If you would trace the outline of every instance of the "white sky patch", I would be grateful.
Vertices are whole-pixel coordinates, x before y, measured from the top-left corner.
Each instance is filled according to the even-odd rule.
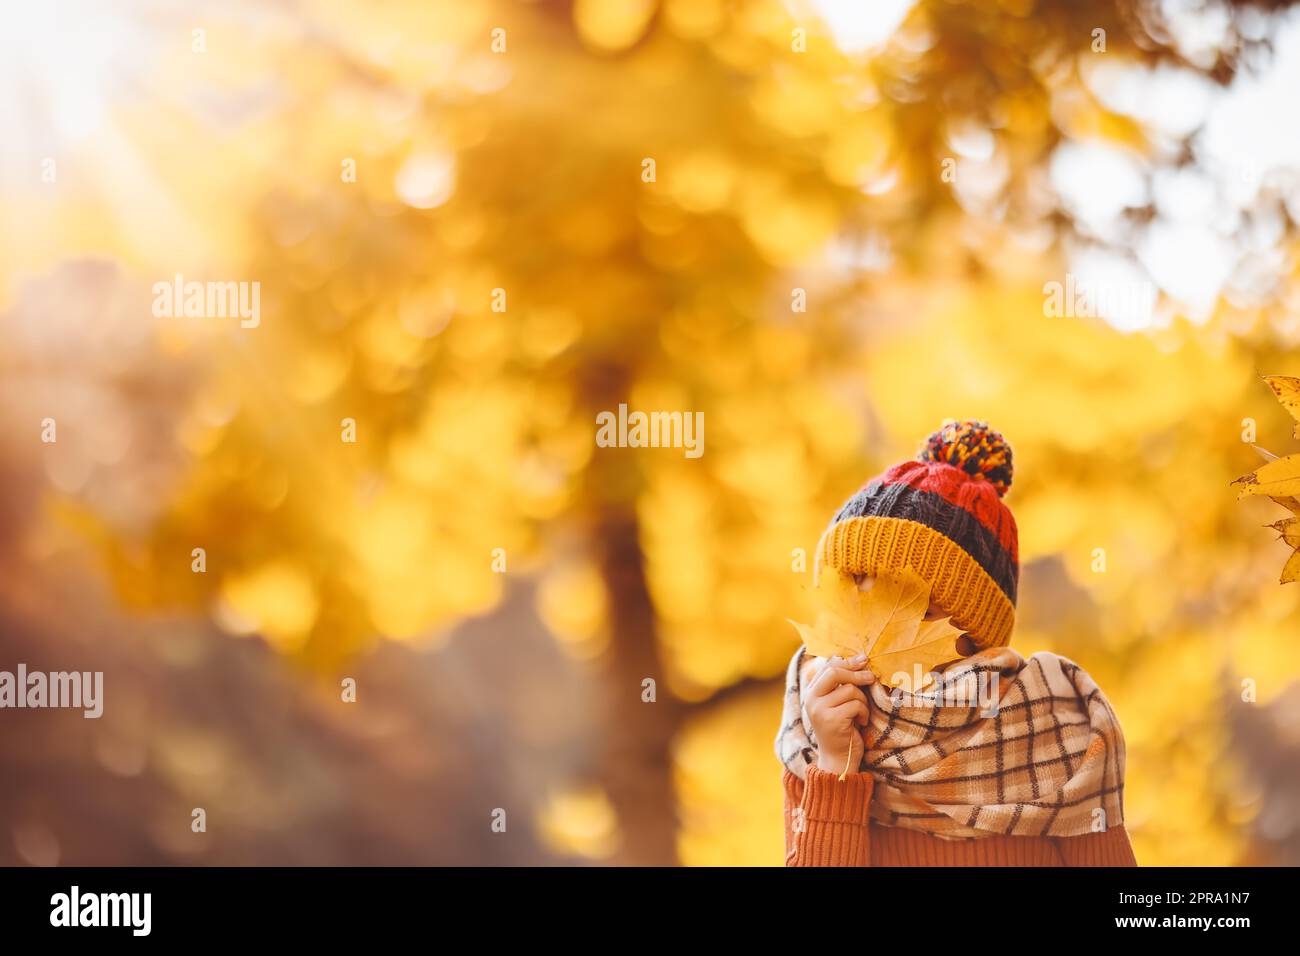
[[[826,23],[837,45],[847,53],[862,53],[880,47],[892,36],[914,5],[915,0],[809,0],[811,7]]]
[[[0,120],[12,144],[14,137],[28,141],[20,145],[50,149],[60,142],[75,142],[97,131],[107,119],[110,98],[114,93],[113,74],[115,62],[132,59],[140,54],[140,36],[120,10],[115,14],[113,5],[91,0],[49,0],[45,2],[8,4],[0,34]]]
[[[1300,170],[1300,11],[1292,11],[1275,36],[1273,62],[1258,76],[1241,73],[1230,89],[1218,99],[1198,139],[1198,146],[1222,178],[1229,196],[1242,203],[1253,201],[1267,173],[1280,169]]]
[[[1152,177],[1152,192],[1156,210],[1162,218],[1176,222],[1202,223],[1213,220],[1220,209],[1215,183],[1212,177],[1197,167],[1158,169]]]
[[[1085,291],[1102,319],[1121,331],[1130,332],[1149,327],[1156,322],[1157,289],[1146,271],[1128,258],[1105,249],[1089,248],[1072,257],[1071,270],[1077,287]]]
[[[1189,61],[1203,68],[1209,68],[1216,60],[1227,36],[1230,18],[1227,4],[1216,0],[1161,0],[1160,7],[1168,29],[1177,48]]]
[[[1086,231],[1107,242],[1124,243],[1127,229],[1117,215],[1126,205],[1154,204],[1155,218],[1144,227],[1133,251],[1150,278],[1193,322],[1209,319],[1222,295],[1244,303],[1273,289],[1286,260],[1269,245],[1282,241],[1280,220],[1264,206],[1256,207],[1263,189],[1279,190],[1291,209],[1300,208],[1300,39],[1300,10],[1278,19],[1271,57],[1252,58],[1256,71],[1242,69],[1226,91],[1190,70],[1177,67],[1143,68],[1113,60],[1084,64],[1087,86],[1107,108],[1137,119],[1152,135],[1156,161],[1170,162],[1178,141],[1190,135],[1196,161],[1190,167],[1157,166],[1148,184],[1142,181],[1146,162],[1109,143],[1063,143],[1052,157],[1051,177],[1061,202]],[[1190,22],[1176,34],[1180,50],[1217,50],[1214,33],[1227,23],[1216,15],[1193,14],[1181,0],[1171,0],[1165,5]],[[1132,328],[1133,317],[1112,324]],[[1072,270],[1081,272],[1077,258],[1071,260]]]
[[[1104,58],[1093,66],[1094,60],[1084,60],[1086,84],[1102,104],[1113,111],[1133,117],[1149,130],[1170,137],[1182,138],[1193,132],[1203,123],[1220,88],[1214,82],[1203,75],[1182,67],[1161,65],[1151,69]]]
[[[1121,217],[1125,208],[1146,206],[1150,196],[1144,173],[1144,161],[1133,153],[1103,142],[1068,142],[1061,144],[1053,154],[1050,165],[1050,178],[1066,210],[1089,232],[1104,240],[1118,242],[1123,224]]]
[[[1237,258],[1236,246],[1207,225],[1157,219],[1148,226],[1138,247],[1139,258],[1153,279],[1163,290],[1180,303],[1186,316],[1194,321],[1205,321],[1210,317],[1219,296],[1235,269]]]

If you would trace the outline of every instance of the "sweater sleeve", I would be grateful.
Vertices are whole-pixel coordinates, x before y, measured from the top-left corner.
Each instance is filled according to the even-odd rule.
[[[1053,837],[1064,866],[1071,867],[1136,867],[1137,864],[1126,829],[1121,824],[1102,832],[1070,837]]]
[[[806,784],[788,770],[784,770],[786,866],[870,866],[870,827],[869,810],[874,781],[870,774],[852,773],[841,782],[837,775],[809,766]]]

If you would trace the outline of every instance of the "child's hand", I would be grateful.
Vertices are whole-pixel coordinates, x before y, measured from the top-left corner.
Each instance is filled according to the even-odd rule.
[[[875,675],[866,667],[866,660],[864,656],[847,661],[835,657],[824,664],[808,686],[804,708],[818,743],[818,768],[826,772],[843,773],[854,755],[860,756],[862,746],[860,726],[866,726],[869,715],[869,704],[866,694],[859,688],[875,682]]]

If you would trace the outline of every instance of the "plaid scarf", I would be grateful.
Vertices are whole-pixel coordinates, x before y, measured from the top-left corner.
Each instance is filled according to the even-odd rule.
[[[1121,727],[1106,697],[1087,673],[1070,660],[1045,651],[1025,659],[1007,646],[985,650],[949,666],[932,686],[916,695],[893,691],[878,682],[867,687],[871,705],[866,748],[857,771],[870,773],[875,779],[870,815],[882,824],[923,831],[944,839],[969,839],[1000,835],[1031,836],[1074,836],[1121,825],[1125,751]],[[777,756],[792,773],[806,780],[808,765],[816,760],[816,742],[803,710],[803,695],[824,660],[807,654],[802,646],[788,666],[782,724],[776,739]]]

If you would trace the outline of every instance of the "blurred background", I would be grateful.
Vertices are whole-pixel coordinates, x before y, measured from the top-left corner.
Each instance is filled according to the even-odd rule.
[[[1300,13],[1286,0],[978,0],[539,0],[535,2],[54,0],[9,11],[0,56],[0,669],[104,671],[105,712],[0,711],[0,864],[782,864],[780,767],[772,752],[794,617],[807,619],[810,555],[830,515],[868,476],[905,457],[946,417],[986,418],[1014,444],[1023,573],[1015,647],[1064,653],[1094,674],[1117,708],[1128,741],[1127,819],[1141,864],[1300,864],[1300,588],[1276,583],[1287,551],[1264,526],[1284,513],[1266,499],[1238,503],[1229,482],[1260,464],[1251,444],[1293,454],[1292,423],[1258,375],[1300,373]],[[704,454],[595,446],[596,413],[630,408],[704,412]],[[261,283],[261,320],[154,317],[152,288],[175,277]]]

